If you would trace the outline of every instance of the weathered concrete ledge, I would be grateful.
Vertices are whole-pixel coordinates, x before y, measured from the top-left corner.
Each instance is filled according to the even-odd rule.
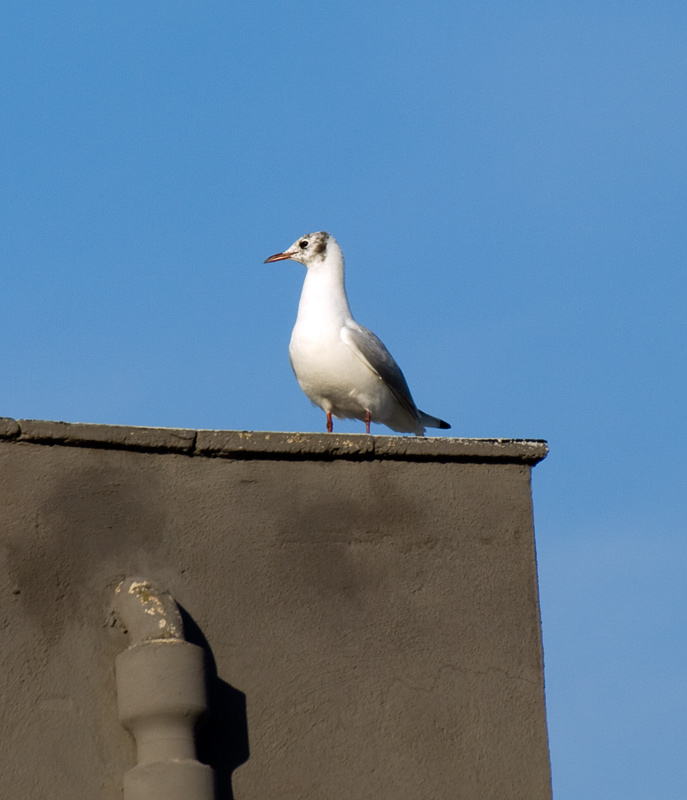
[[[358,460],[387,459],[413,461],[505,462],[534,465],[547,456],[547,443],[543,440],[384,436],[380,435],[201,430],[108,425],[0,418],[0,440],[41,445],[133,450],[147,452],[175,453],[198,457],[290,459],[335,459]]]

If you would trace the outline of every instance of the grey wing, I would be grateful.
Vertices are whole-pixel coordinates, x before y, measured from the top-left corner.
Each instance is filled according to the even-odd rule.
[[[414,418],[418,419],[418,412],[405,378],[401,370],[381,340],[371,331],[353,320],[348,320],[341,331],[341,337],[344,342],[367,367],[384,381],[399,402]]]

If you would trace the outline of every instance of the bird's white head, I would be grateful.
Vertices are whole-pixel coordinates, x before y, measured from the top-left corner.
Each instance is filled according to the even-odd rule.
[[[308,268],[324,261],[335,252],[341,253],[336,241],[331,235],[323,231],[303,235],[286,250],[268,257],[264,263],[290,259],[300,262]]]

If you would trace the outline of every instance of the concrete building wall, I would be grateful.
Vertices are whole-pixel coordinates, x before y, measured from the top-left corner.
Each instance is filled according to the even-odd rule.
[[[136,763],[134,742],[117,718],[114,659],[128,644],[126,632],[112,618],[113,590],[125,576],[144,575],[167,587],[184,610],[187,638],[207,650],[210,714],[199,734],[199,757],[216,770],[218,798],[390,799],[445,798],[531,800],[551,798],[530,481],[530,468],[547,453],[543,442],[165,430],[6,420],[0,426],[0,526],[2,570],[0,581],[0,668],[3,745],[0,782],[4,797],[119,798],[123,774]]]

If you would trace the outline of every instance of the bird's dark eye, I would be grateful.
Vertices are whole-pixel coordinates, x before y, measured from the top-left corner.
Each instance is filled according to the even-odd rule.
[[[303,249],[307,248],[309,246],[309,242],[306,240],[301,240],[299,244],[300,248]]]

